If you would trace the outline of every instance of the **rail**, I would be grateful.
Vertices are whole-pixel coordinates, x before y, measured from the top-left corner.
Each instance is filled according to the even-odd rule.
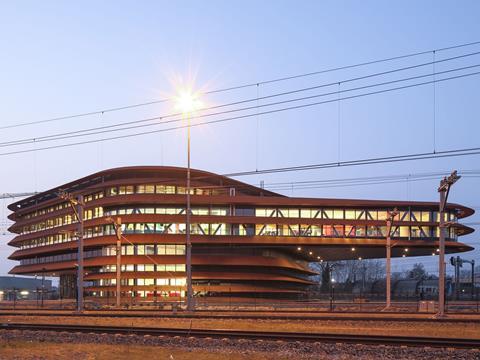
[[[54,332],[74,332],[87,333],[136,335],[143,336],[147,335],[154,336],[177,336],[188,337],[241,339],[256,340],[279,341],[325,342],[385,345],[408,346],[424,346],[448,348],[480,349],[480,339],[450,338],[398,336],[347,334],[317,333],[287,332],[267,332],[217,329],[193,329],[171,328],[131,327],[84,325],[42,324],[20,323],[5,323],[0,325],[0,330],[56,331]]]

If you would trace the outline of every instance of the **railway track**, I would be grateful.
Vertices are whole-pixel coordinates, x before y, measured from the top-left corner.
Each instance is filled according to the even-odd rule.
[[[211,338],[221,338],[271,341],[304,342],[325,342],[380,345],[413,346],[473,349],[480,349],[480,340],[476,339],[426,337],[395,336],[373,335],[347,334],[317,333],[289,332],[267,332],[219,329],[193,329],[171,328],[131,327],[109,326],[81,325],[46,324],[4,323],[0,325],[0,330],[14,330],[45,331],[81,333],[115,334],[144,336],[146,335],[155,336]]]
[[[117,311],[101,311],[79,313],[73,312],[61,312],[23,311],[13,312],[0,310],[0,316],[28,316],[51,317],[63,316],[68,317],[87,317],[136,318],[140,317],[153,318],[197,319],[254,320],[294,320],[299,321],[312,320],[335,321],[376,321],[409,322],[426,322],[467,323],[480,323],[480,314],[471,314],[469,318],[435,318],[433,313],[426,317],[415,317],[405,313],[382,313],[382,317],[373,316],[363,313],[354,313],[340,316],[333,314],[302,313],[280,314],[274,314],[268,313],[258,314],[238,313],[234,314],[224,313],[209,313],[201,312],[191,313],[179,312],[174,314],[170,311],[166,312],[142,311],[129,310],[128,312],[120,313]]]

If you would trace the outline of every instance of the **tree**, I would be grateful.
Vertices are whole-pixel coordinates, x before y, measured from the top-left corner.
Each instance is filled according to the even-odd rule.
[[[408,278],[417,280],[418,281],[427,279],[428,275],[428,274],[425,269],[423,264],[419,263],[415,263],[412,268],[408,273]]]

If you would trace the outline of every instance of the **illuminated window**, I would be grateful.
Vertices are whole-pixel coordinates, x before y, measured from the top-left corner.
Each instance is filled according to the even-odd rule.
[[[165,255],[166,253],[166,245],[157,245],[157,255]]]
[[[345,210],[345,219],[350,220],[355,220],[356,218],[356,211],[354,210]]]
[[[377,220],[377,211],[371,210],[367,210],[366,213],[367,220]]]
[[[151,264],[145,264],[145,271],[155,271],[155,265]]]
[[[228,215],[229,210],[228,208],[212,207],[211,211],[211,215],[214,216],[224,216]]]
[[[331,225],[323,225],[323,234],[324,236],[328,236],[329,237],[334,235],[333,228],[333,226]]]
[[[378,211],[377,214],[377,220],[381,220],[384,221],[386,220],[388,215],[387,211]]]
[[[322,218],[325,219],[333,219],[333,210],[331,209],[324,209],[322,212]]]
[[[344,210],[342,209],[334,209],[333,212],[333,218],[336,219],[343,219],[344,217]]]
[[[409,231],[409,227],[407,226],[400,226],[400,237],[404,237],[408,238],[410,236]]]
[[[176,250],[175,245],[166,245],[166,255],[174,255],[176,254]]]
[[[168,272],[175,272],[176,270],[175,264],[166,264],[165,267],[165,271]]]

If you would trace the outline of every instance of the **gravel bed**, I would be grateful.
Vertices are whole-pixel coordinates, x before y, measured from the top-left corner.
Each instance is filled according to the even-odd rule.
[[[228,358],[228,354],[239,354],[244,355],[264,353],[270,358],[303,359],[414,359],[426,360],[431,359],[480,359],[480,350],[473,350],[441,348],[371,345],[336,343],[318,343],[271,341],[257,341],[237,339],[225,339],[193,338],[158,336],[140,336],[136,335],[80,333],[19,330],[0,330],[0,342],[5,343],[9,341],[43,342],[54,343],[71,343],[141,345],[177,349],[192,352],[199,350],[207,351],[217,354],[219,358]]]

